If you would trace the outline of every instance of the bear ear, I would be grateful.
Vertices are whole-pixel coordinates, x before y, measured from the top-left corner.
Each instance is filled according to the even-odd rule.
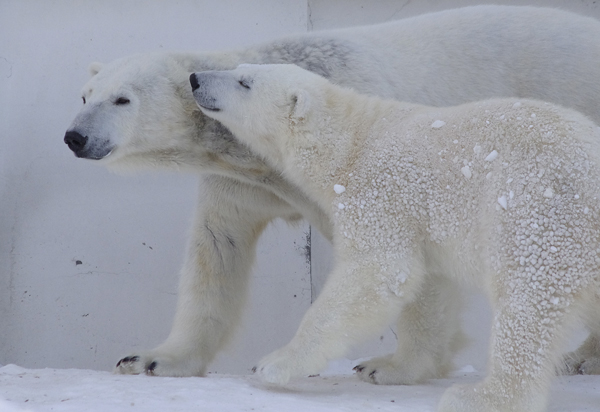
[[[92,77],[96,75],[101,69],[103,65],[103,64],[98,62],[95,62],[91,63],[88,69],[89,72]]]
[[[305,90],[301,89],[295,91],[292,95],[292,106],[291,119],[300,121],[304,119],[308,113],[310,109],[311,105],[311,99],[310,94]]]

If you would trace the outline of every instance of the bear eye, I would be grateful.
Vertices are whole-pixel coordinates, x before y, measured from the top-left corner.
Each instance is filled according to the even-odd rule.
[[[244,79],[240,79],[238,82],[241,86],[247,89],[250,89],[250,87],[246,80]]]
[[[86,100],[84,96],[82,96],[83,104],[86,104]]]
[[[122,97],[120,97],[116,99],[114,103],[116,105],[125,105],[130,103],[130,100],[126,98]]]

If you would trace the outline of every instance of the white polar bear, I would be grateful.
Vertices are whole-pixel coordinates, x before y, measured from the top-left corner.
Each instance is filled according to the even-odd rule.
[[[600,123],[600,43],[600,23],[592,19],[553,9],[525,7],[478,6],[435,13],[374,26],[297,35],[240,51],[213,53],[155,53],[130,56],[105,65],[91,65],[92,78],[83,88],[84,105],[65,135],[65,141],[78,157],[93,159],[112,168],[161,167],[192,170],[201,173],[201,195],[181,276],[177,310],[169,338],[155,349],[134,353],[120,360],[116,372],[177,376],[202,375],[232,333],[242,312],[248,277],[254,259],[256,241],[269,221],[279,218],[292,220],[304,217],[330,239],[332,231],[327,211],[237,142],[228,130],[199,111],[189,90],[188,77],[194,71],[235,68],[240,63],[294,63],[359,92],[432,105],[453,105],[495,96],[536,97],[579,109]],[[445,375],[451,368],[451,360],[460,340],[458,301],[449,303],[459,292],[432,273],[421,291],[421,300],[428,303],[403,312],[397,328],[408,332],[399,339],[397,353],[362,365],[358,376],[371,382],[407,384]],[[586,351],[574,355],[573,370],[577,371],[596,352]]]
[[[365,96],[334,85],[319,76],[292,65],[241,65],[237,70],[200,72],[189,76],[197,103],[205,114],[223,123],[241,140],[307,193],[334,220],[333,240],[336,264],[322,293],[308,311],[291,343],[262,360],[257,371],[268,383],[284,384],[293,376],[318,373],[329,359],[345,355],[351,345],[382,330],[408,302],[418,306],[420,289],[429,272],[465,283],[477,285],[487,292],[495,312],[492,330],[489,376],[479,384],[453,387],[442,396],[439,411],[471,412],[490,411],[543,411],[562,340],[575,315],[591,311],[600,288],[600,128],[578,112],[537,101],[493,100],[440,109]]]

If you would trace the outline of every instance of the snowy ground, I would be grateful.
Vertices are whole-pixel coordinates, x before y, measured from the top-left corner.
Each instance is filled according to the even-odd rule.
[[[163,412],[188,411],[217,411],[221,412],[246,411],[282,412],[307,411],[311,412],[358,411],[434,412],[437,402],[445,388],[456,382],[474,382],[480,378],[480,374],[467,367],[450,379],[432,381],[426,385],[410,386],[376,386],[362,382],[352,375],[326,375],[296,380],[285,388],[270,388],[263,385],[253,376],[211,375],[206,378],[168,378],[114,375],[107,372],[72,369],[25,369],[12,364],[0,368],[0,408],[0,412],[49,411],[67,412],[71,411],[84,412],[157,411]],[[553,386],[549,411],[567,411],[571,412],[600,411],[600,376],[573,376],[559,378]]]

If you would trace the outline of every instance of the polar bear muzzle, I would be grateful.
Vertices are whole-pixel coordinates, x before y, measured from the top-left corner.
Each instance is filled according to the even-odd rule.
[[[113,149],[110,142],[103,140],[93,145],[88,143],[89,138],[74,130],[69,130],[65,133],[64,142],[68,145],[69,149],[73,151],[76,157],[97,160],[103,159],[111,153]]]
[[[222,84],[227,83],[228,78],[215,71],[206,71],[202,72],[192,73],[189,78],[195,100],[202,109],[213,112],[217,112],[221,110],[218,106],[214,91],[215,88]]]

